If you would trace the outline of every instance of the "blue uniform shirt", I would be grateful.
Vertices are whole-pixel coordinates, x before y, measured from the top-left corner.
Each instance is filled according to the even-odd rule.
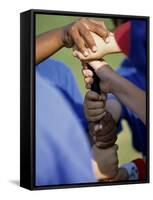
[[[78,117],[72,108],[67,100],[56,86],[54,85],[48,80],[42,76],[41,76],[39,72],[36,72],[36,178],[35,182],[36,186],[51,185],[62,184],[87,183],[96,181],[92,170],[91,159],[91,154],[88,142],[82,127],[78,121]]]
[[[131,23],[131,39],[130,50],[128,59],[125,59],[117,69],[117,72],[123,77],[130,81],[138,87],[143,90],[146,91],[146,78],[147,74],[146,73],[147,69],[146,60],[146,50],[147,52],[146,43],[147,43],[146,39],[146,21],[144,20],[132,20]],[[137,117],[133,112],[122,104],[122,111],[121,120],[122,118],[126,119],[130,127],[132,134],[132,141],[134,148],[140,152],[144,155],[146,155],[147,149],[147,134],[146,127]]]
[[[87,123],[83,110],[83,98],[81,94],[75,79],[69,67],[68,67],[63,63],[59,61],[52,59],[51,60],[50,58],[45,60],[36,66],[37,68],[37,72],[50,84],[54,84],[60,91],[64,97],[68,100],[71,107],[77,115],[78,117],[79,122],[82,124],[83,128],[87,131]]]
[[[121,103],[122,107],[122,112],[121,119],[126,119],[128,123],[132,133],[132,142],[133,146],[136,150],[140,152],[145,156],[147,151],[147,134],[146,127],[136,115],[129,109]],[[146,78],[144,74],[140,72],[138,72],[136,68],[131,65],[128,60],[124,60],[124,61],[121,65],[117,70],[118,73],[123,77],[130,81],[138,87],[144,90],[145,92],[146,86]]]

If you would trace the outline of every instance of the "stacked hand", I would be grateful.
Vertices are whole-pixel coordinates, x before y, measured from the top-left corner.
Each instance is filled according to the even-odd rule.
[[[35,60],[36,64],[38,64],[43,60],[52,55],[56,52],[63,47],[75,47],[84,57],[88,57],[89,56],[89,52],[88,50],[93,53],[97,52],[98,48],[97,44],[94,39],[93,37],[93,33],[97,34],[101,40],[102,37],[104,39],[102,40],[105,44],[109,42],[109,32],[106,27],[103,21],[98,21],[86,18],[81,18],[66,26],[52,30],[46,32],[41,34],[36,37],[36,49]]]
[[[103,82],[100,86],[103,93],[100,95],[90,90],[86,94],[84,102],[84,107],[85,115],[89,123],[89,131],[94,143],[93,150],[94,160],[95,158],[94,164],[94,168],[96,168],[96,172],[97,178],[101,181],[123,181],[128,180],[128,174],[126,168],[118,168],[118,164],[117,147],[118,146],[114,145],[117,139],[115,122],[111,114],[105,110],[106,93],[112,91],[112,84],[109,79],[113,75],[113,71],[108,65],[105,61],[90,61],[90,65],[92,66],[95,71],[100,77]],[[89,70],[86,64],[83,64],[83,74],[85,82],[86,88],[90,89],[93,82],[93,74],[91,70]]]
[[[118,166],[117,147],[118,146],[114,145],[117,139],[116,129],[116,125],[114,120],[113,120],[112,116],[109,112],[105,110],[106,94],[107,90],[106,90],[100,94],[97,93],[93,91],[90,90],[86,93],[84,101],[84,110],[87,121],[88,119],[89,128],[89,132],[92,138],[94,144],[93,149],[93,153],[95,161],[96,173],[96,175],[98,170],[98,178],[101,180],[107,180],[111,179],[111,180],[117,175],[118,171]],[[90,88],[93,81],[93,77],[92,79],[93,73],[86,67],[88,66],[84,64],[83,73],[87,89],[88,88]]]
[[[116,126],[115,122],[112,117],[110,113],[106,111],[104,107],[105,105],[104,101],[100,99],[104,99],[104,95],[98,95],[96,92],[92,91],[89,90],[86,95],[85,97],[84,104],[84,109],[85,115],[89,123],[89,131],[91,135],[96,146],[104,149],[109,147],[111,146],[115,143],[117,139],[116,130]]]
[[[118,94],[121,91],[117,91],[117,87],[113,87],[114,83],[114,79],[118,83],[119,78],[108,65],[105,61],[99,61],[96,59],[100,59],[104,56],[111,53],[116,53],[121,51],[117,43],[113,34],[108,31],[104,23],[104,22],[97,21],[86,18],[82,18],[66,26],[46,32],[37,36],[36,41],[35,61],[37,65],[42,61],[56,52],[63,47],[73,47],[73,55],[79,59],[84,62],[84,67],[83,72],[85,79],[86,86],[89,90],[93,81],[92,75],[93,77],[92,71],[90,71],[85,63],[86,61],[91,66],[99,77],[102,82],[101,89],[103,94],[99,95],[90,91],[88,92],[85,98],[84,107],[86,117],[89,122],[89,127],[91,135],[95,144],[93,147],[93,151],[96,162],[94,162],[98,172],[100,173],[101,179],[106,179],[117,180],[122,178],[124,179],[127,175],[123,169],[118,169],[117,146],[114,144],[117,138],[115,128],[115,123],[111,115],[105,109],[106,94],[110,92]]]
[[[99,148],[95,145],[94,144],[92,148],[93,152],[93,156],[94,158],[93,165],[95,172],[96,175],[98,180],[103,181],[107,181],[111,179],[112,180],[118,173],[118,160],[117,151],[118,147],[117,145],[113,145],[113,146],[106,149],[101,149]]]
[[[63,29],[63,40],[64,46],[69,47],[75,47],[84,57],[88,57],[89,53],[89,51],[93,53],[94,53],[98,50],[97,47],[97,43],[93,37],[94,32],[96,34],[94,35],[99,35],[99,39],[102,40],[102,37],[105,43],[108,43],[109,41],[109,32],[106,27],[103,21],[98,21],[87,18],[80,18],[80,19],[70,24]]]

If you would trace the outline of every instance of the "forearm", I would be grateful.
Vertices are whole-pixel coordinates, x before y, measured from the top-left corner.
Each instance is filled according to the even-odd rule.
[[[128,107],[134,112],[138,115],[138,117],[142,120],[145,125],[146,123],[146,96],[145,92],[140,89],[133,84],[127,80],[123,78],[116,73],[114,71],[115,75],[112,78],[112,82],[111,87],[112,85],[111,92],[116,96],[117,96],[120,101]]]
[[[94,69],[96,73],[99,77],[101,81],[101,90],[106,93],[110,92],[111,93],[117,97],[120,101],[128,107],[134,112],[135,112],[145,125],[146,123],[146,96],[145,92],[140,89],[129,81],[122,77],[113,70],[111,68],[105,61],[92,61],[88,63]]]
[[[57,51],[64,46],[63,39],[63,28],[61,28],[53,30],[43,33],[40,35],[36,37],[36,43],[35,60],[36,64],[40,63],[40,62],[53,54]]]

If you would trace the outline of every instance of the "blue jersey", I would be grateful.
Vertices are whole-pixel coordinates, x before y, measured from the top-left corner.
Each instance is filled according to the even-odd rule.
[[[125,59],[117,69],[117,72],[123,77],[130,81],[138,87],[143,90],[146,91],[146,78],[147,74],[146,73],[147,69],[146,60],[146,50],[147,52],[146,43],[147,43],[146,39],[146,21],[144,20],[132,20],[131,23],[131,41],[129,55],[128,59]],[[140,152],[144,155],[146,155],[147,149],[147,134],[146,127],[131,110],[126,107],[122,104],[122,111],[121,120],[122,118],[126,119],[130,127],[132,134],[132,141],[134,148]]]
[[[78,120],[78,117],[72,108],[69,102],[63,95],[58,88],[47,79],[40,75],[39,70],[36,73],[36,178],[35,182],[36,186],[50,185],[63,184],[70,184],[83,183],[96,182],[96,179],[93,173],[92,169],[91,160],[92,156],[90,150],[89,144],[83,129]]]
[[[136,115],[129,109],[121,103],[122,107],[122,113],[120,119],[126,119],[128,123],[132,133],[132,142],[133,146],[136,150],[140,152],[144,155],[146,155],[147,149],[147,134],[146,127]],[[145,91],[146,87],[146,78],[144,74],[140,72],[137,71],[135,67],[132,67],[128,60],[124,60],[120,67],[117,70],[118,73],[123,77],[130,81],[138,87]]]
[[[79,121],[85,130],[87,131],[87,123],[83,110],[83,98],[81,94],[76,81],[69,67],[68,67],[63,63],[59,61],[52,59],[51,60],[50,58],[45,60],[36,66],[37,67],[37,71],[49,84],[53,84],[59,89],[62,94],[69,102],[69,103],[71,107],[77,115]]]

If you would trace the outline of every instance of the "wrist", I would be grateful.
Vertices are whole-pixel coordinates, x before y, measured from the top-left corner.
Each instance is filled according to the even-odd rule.
[[[56,46],[60,47],[58,48],[64,47],[64,31],[65,33],[64,27],[60,27],[62,28],[58,28],[54,30],[50,30],[50,31],[46,33],[49,41],[52,42],[52,40],[56,41]]]
[[[62,28],[60,28],[58,29],[58,33],[59,43],[61,47],[64,47],[65,46],[64,37],[64,33],[65,31],[63,26]]]
[[[135,163],[131,162],[124,164],[119,168],[125,169],[123,170],[127,172],[127,180],[138,180],[139,179],[137,165],[136,167]]]
[[[128,179],[126,180],[145,180],[146,178],[146,164],[144,160],[142,159],[136,159],[128,163],[122,165],[120,168],[124,169],[124,171],[126,170],[128,175]]]
[[[122,171],[122,180],[129,180],[129,175],[127,169],[126,169],[123,167],[118,168]]]
[[[62,42],[64,47],[69,48],[71,48],[73,46],[73,42],[71,38],[68,33],[68,32],[70,25],[68,25],[66,26],[61,28],[62,35],[61,39],[62,37]]]

